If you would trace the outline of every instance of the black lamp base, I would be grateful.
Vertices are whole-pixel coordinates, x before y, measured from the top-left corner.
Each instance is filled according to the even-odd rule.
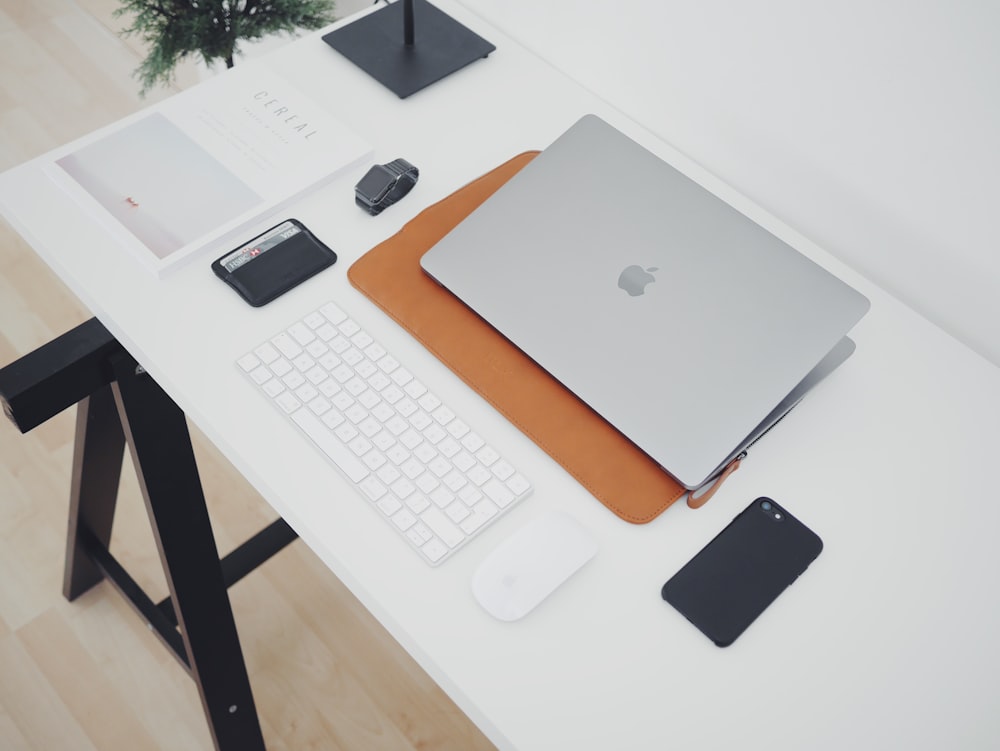
[[[404,7],[409,0],[397,1],[323,36],[324,41],[401,98],[405,98],[494,51],[496,47],[425,0],[412,0],[412,44],[406,44]]]

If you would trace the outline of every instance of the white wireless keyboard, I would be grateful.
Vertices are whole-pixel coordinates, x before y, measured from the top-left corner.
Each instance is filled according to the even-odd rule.
[[[439,564],[530,492],[530,483],[512,466],[339,307],[330,302],[275,335],[237,361],[239,368],[334,464],[391,525],[431,565]]]

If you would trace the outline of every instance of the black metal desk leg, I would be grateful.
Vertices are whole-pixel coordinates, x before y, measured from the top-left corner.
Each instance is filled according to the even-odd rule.
[[[264,743],[231,609],[184,413],[124,351],[111,359],[116,380],[113,386],[120,417],[128,441],[192,670],[217,750],[224,751],[264,751]]]
[[[68,535],[63,587],[63,595],[71,601],[102,580],[103,575],[87,551],[87,531],[104,549],[109,546],[123,461],[125,440],[111,387],[104,386],[78,403],[72,473]]]

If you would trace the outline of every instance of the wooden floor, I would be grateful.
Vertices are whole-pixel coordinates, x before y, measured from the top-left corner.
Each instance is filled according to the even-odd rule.
[[[60,596],[74,415],[73,408],[24,436],[5,420],[0,421],[0,750],[198,751],[212,746],[194,685],[110,586],[101,584],[71,604]],[[229,590],[268,749],[382,749],[488,749],[493,747],[307,548],[300,540]],[[122,21],[111,19],[117,0],[0,0],[0,171],[172,93],[162,89],[141,100],[131,74],[143,54],[134,41],[116,36]],[[11,229],[0,221],[0,364],[6,364],[91,316]],[[273,518],[273,512],[203,438],[195,434],[195,446],[220,550],[229,550]],[[133,474],[126,466],[112,549],[156,598],[167,593]],[[193,69],[183,69],[177,86],[195,81]]]

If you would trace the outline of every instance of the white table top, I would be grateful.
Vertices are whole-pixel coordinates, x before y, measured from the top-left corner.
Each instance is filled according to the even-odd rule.
[[[373,220],[353,206],[354,174],[339,179],[289,210],[339,253],[339,264],[264,308],[252,310],[214,278],[207,263],[228,248],[211,249],[199,260],[158,281],[113,243],[30,162],[0,175],[1,212],[328,565],[501,749],[711,748],[988,748],[999,742],[1000,603],[996,595],[1000,550],[994,539],[1000,520],[991,461],[1000,443],[1000,370],[923,319],[839,260],[787,228],[631,120],[449,0],[438,5],[475,28],[499,47],[493,56],[402,102],[354,69],[313,35],[275,52],[268,62],[372,142],[378,162],[402,156],[421,167],[420,183],[404,201]],[[633,526],[617,519],[350,285],[345,272],[351,263],[427,205],[522,150],[544,147],[585,112],[597,113],[712,189],[872,299],[872,310],[853,332],[858,352],[758,446],[715,498],[697,512],[677,504],[647,526]],[[438,570],[425,565],[299,434],[254,392],[234,366],[235,358],[292,320],[331,298],[343,306],[533,480],[535,494]],[[823,538],[826,549],[805,575],[729,649],[718,649],[659,598],[660,585],[758,494],[775,497]],[[521,525],[548,509],[566,510],[592,532],[601,546],[596,558],[523,621],[501,624],[481,610],[470,594],[471,573],[492,548]]]

